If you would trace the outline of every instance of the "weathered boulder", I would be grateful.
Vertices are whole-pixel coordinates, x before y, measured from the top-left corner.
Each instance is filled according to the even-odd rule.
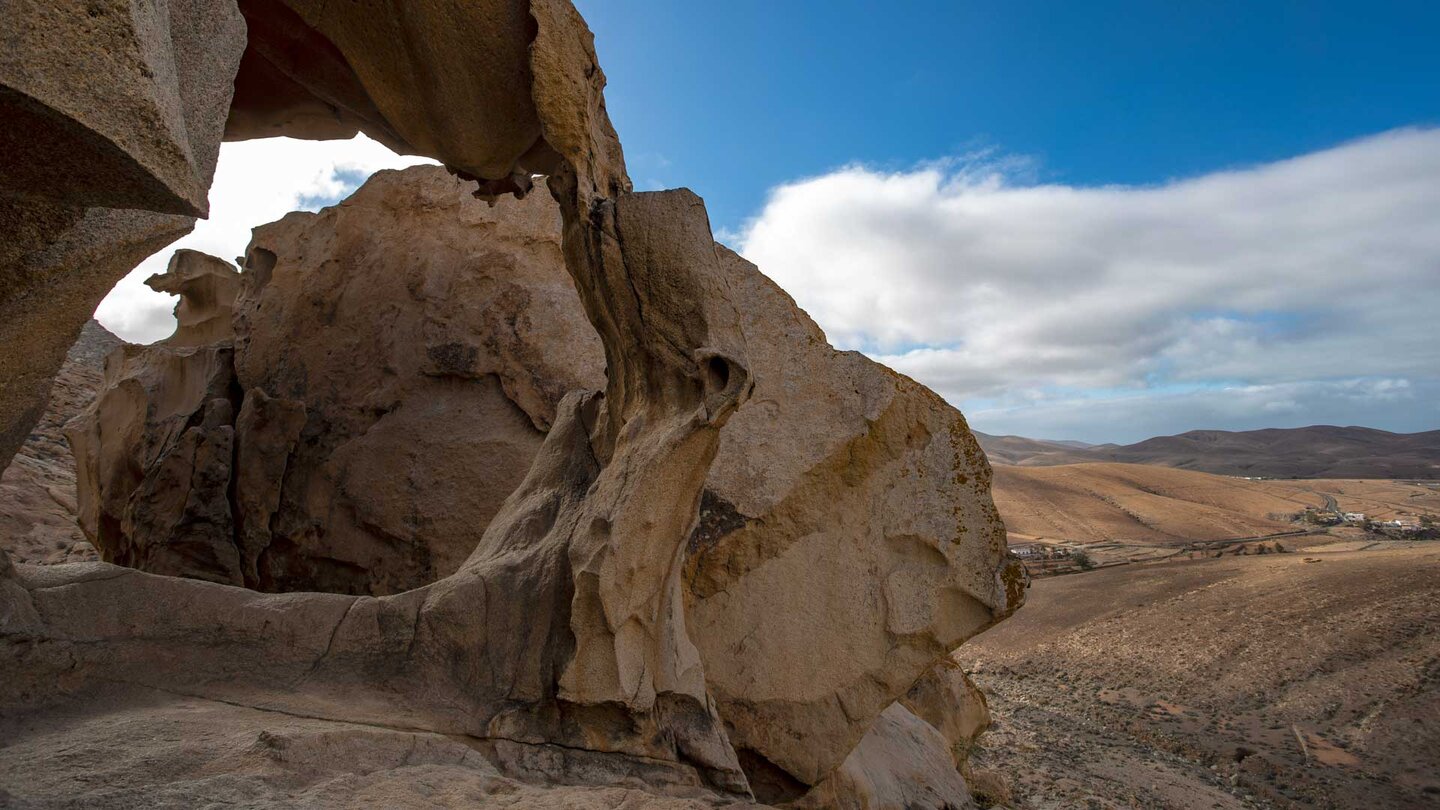
[[[47,407],[51,382],[96,306],[117,280],[147,256],[192,229],[193,219],[183,216],[103,208],[81,208],[41,201],[0,196],[0,314],[0,465],[7,465]]]
[[[237,375],[247,410],[255,397],[265,397],[270,411],[285,408],[302,414],[299,428],[271,421],[242,425],[238,440],[242,455],[265,447],[288,448],[276,463],[284,475],[238,481],[247,558],[258,561],[252,585],[269,590],[317,590],[382,594],[411,589],[453,573],[470,554],[503,502],[525,477],[564,392],[604,386],[599,336],[583,318],[573,282],[561,269],[558,208],[541,194],[492,207],[472,198],[473,185],[458,181],[439,168],[424,167],[412,173],[381,173],[341,205],[315,214],[296,213],[256,230],[237,320]],[[254,487],[278,487],[262,496]]]
[[[0,48],[0,119],[7,121],[0,133],[0,191],[81,207],[123,208],[202,217],[208,210],[207,196],[232,95],[233,80],[245,42],[245,24],[233,0],[167,0],[139,5],[123,0],[3,0],[0,15],[5,21],[4,48]]]
[[[232,385],[232,375],[201,374],[178,358],[233,361],[234,462],[230,474],[209,476],[216,488],[204,501],[229,504],[230,552],[211,556],[220,569],[187,571],[168,562],[163,571],[270,590],[384,594],[420,587],[457,571],[505,500],[524,477],[565,392],[604,386],[603,353],[560,256],[558,210],[550,199],[536,196],[493,208],[472,198],[473,185],[427,166],[405,174],[383,172],[343,204],[317,214],[297,213],[257,230],[238,312],[232,312],[242,278],[228,263],[190,251],[177,252],[167,273],[150,279],[150,287],[179,294],[177,332],[157,346],[133,350],[108,385],[117,391],[100,402],[81,423],[113,422],[134,410],[123,389],[170,401],[158,388],[178,385],[177,373],[192,383]],[[121,519],[141,479],[121,472],[178,462],[174,454],[147,455],[147,441],[99,442],[88,437],[120,434],[120,430],[77,427],[76,442],[87,465],[82,502],[118,516],[107,523],[88,513],[85,525],[109,559],[152,570],[123,549],[156,540],[129,536]],[[148,441],[165,443],[175,429],[169,416],[151,416]],[[223,349],[232,343],[231,315],[240,332],[233,355]],[[239,554],[240,581],[233,578],[232,554]]]
[[[977,740],[990,727],[991,717],[984,695],[954,659],[946,658],[923,675],[898,702],[914,715],[939,731],[946,740],[956,765],[965,771],[969,755]]]
[[[840,762],[870,728],[872,720],[949,650],[1017,608],[1023,599],[1024,573],[1006,554],[1003,526],[990,498],[988,464],[959,412],[924,387],[854,352],[837,352],[789,297],[748,262],[720,247],[727,283],[740,306],[757,382],[754,400],[728,427],[707,484],[707,497],[687,562],[691,629],[706,655],[707,677],[736,744],[754,769],[776,768],[804,784],[815,784]]]
[[[790,806],[820,810],[869,810],[873,808],[900,810],[965,810],[975,806],[964,779],[950,757],[945,738],[933,726],[918,718],[899,702],[886,708],[837,770]]]

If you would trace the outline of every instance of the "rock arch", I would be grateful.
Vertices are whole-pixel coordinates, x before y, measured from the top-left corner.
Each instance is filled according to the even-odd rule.
[[[0,223],[7,235],[0,317],[0,460],[7,460],[35,415],[64,350],[105,290],[141,256],[184,231],[203,208],[219,138],[280,134],[329,137],[361,130],[399,150],[433,155],[487,196],[528,193],[532,175],[544,174],[561,212],[563,259],[606,354],[606,389],[566,395],[528,473],[457,573],[427,587],[379,598],[316,594],[272,595],[92,564],[45,571],[0,571],[6,704],[30,706],[91,682],[113,681],[318,717],[461,735],[509,772],[590,784],[642,783],[657,790],[748,797],[753,788],[730,734],[747,735],[749,751],[808,787],[835,771],[874,719],[951,646],[1018,607],[1024,585],[989,537],[976,539],[977,581],[952,608],[898,592],[887,601],[887,631],[898,637],[925,632],[942,610],[954,624],[910,653],[883,661],[887,675],[833,696],[812,729],[829,736],[813,749],[764,738],[804,730],[785,696],[722,716],[686,618],[686,550],[723,427],[754,389],[746,335],[701,200],[687,190],[633,193],[603,101],[604,82],[585,23],[565,0],[378,0],[342,5],[309,0],[170,0],[142,19],[119,0],[55,16],[52,4],[16,0],[6,21],[28,36],[0,62],[0,112],[47,136],[52,151],[0,174]],[[106,105],[97,105],[58,49],[93,57],[89,25],[106,31]],[[767,554],[786,550],[762,543],[707,573],[716,582]]]

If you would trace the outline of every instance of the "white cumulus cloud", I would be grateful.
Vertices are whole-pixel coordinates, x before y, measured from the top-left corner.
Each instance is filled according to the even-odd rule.
[[[1146,187],[1086,187],[1025,183],[1007,168],[950,160],[895,173],[858,165],[780,186],[735,241],[741,251],[790,292],[841,347],[860,349],[926,383],[966,410],[979,430],[1119,441],[1201,427],[1291,426],[1338,419],[1401,430],[1433,429],[1440,420],[1430,398],[1440,386],[1440,129],[1403,129],[1288,160]]]
[[[124,278],[96,309],[95,318],[122,338],[132,342],[147,343],[168,336],[174,329],[173,309],[175,297],[154,292],[142,284],[151,274],[163,272],[174,250],[189,247],[230,261],[244,253],[253,227],[271,222],[294,210],[319,208],[345,197],[377,170],[435,162],[419,157],[400,156],[363,135],[347,141],[312,141],[278,138],[222,144],[216,173],[210,192],[211,216],[198,222],[193,232],[148,258]]]

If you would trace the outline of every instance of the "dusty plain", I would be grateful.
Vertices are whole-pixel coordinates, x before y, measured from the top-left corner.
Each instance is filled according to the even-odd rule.
[[[1440,587],[1440,543],[1372,550],[1239,556],[1130,565],[1035,581],[1026,607],[1011,620],[962,647],[956,657],[988,695],[995,722],[971,762],[1007,774],[1017,808],[1415,808],[1440,806],[1440,619],[1435,606]]]
[[[1087,463],[1044,467],[994,466],[993,495],[1007,526],[1011,546],[1033,544],[1061,549],[1083,548],[1097,566],[1258,550],[1259,546],[1295,551],[1347,542],[1352,550],[1391,542],[1384,536],[1352,526],[1319,526],[1299,520],[1305,511],[1361,512],[1374,521],[1440,517],[1440,482],[1419,480],[1303,479],[1249,479],[1149,465],[1109,463]],[[1033,562],[1032,573],[1073,570],[1069,562]]]

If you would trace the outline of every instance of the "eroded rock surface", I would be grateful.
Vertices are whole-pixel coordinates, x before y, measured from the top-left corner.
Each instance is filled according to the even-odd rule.
[[[0,478],[0,547],[8,551],[15,563],[49,564],[97,559],[96,552],[79,527],[74,458],[62,431],[68,422],[91,404],[102,386],[104,358],[123,342],[92,320],[86,324],[54,382],[45,412]]]
[[[52,669],[69,660],[80,679],[104,672],[107,679],[254,701],[296,712],[403,725],[486,740],[507,772],[602,783],[635,779],[658,790],[750,794],[707,689],[701,660],[684,627],[680,560],[720,428],[750,390],[732,307],[718,288],[703,207],[687,192],[624,196],[606,213],[615,223],[601,238],[608,257],[636,273],[634,308],[695,348],[656,356],[647,376],[631,382],[605,464],[597,456],[589,431],[607,424],[601,409],[617,401],[594,392],[566,395],[525,479],[492,522],[459,572],[433,586],[382,599],[322,594],[274,596],[119,569],[55,571],[25,582],[43,629],[27,648],[27,678],[10,682],[8,699],[33,701],[56,686]],[[697,268],[685,287],[695,295],[669,297],[657,274]],[[656,252],[655,222],[673,230],[687,253]],[[203,395],[177,398],[187,405],[215,402]],[[79,637],[114,641],[75,645]]]
[[[919,810],[965,810],[975,806],[966,783],[950,757],[943,737],[935,728],[918,718],[901,704],[895,703],[884,711],[837,770],[793,805],[799,807],[832,810],[867,810],[872,807],[901,808]]]
[[[188,232],[208,209],[207,196],[232,95],[233,81],[245,43],[245,25],[232,0],[165,0],[140,6],[121,0],[3,0],[4,44],[0,55],[0,209],[0,461],[5,466],[45,408],[50,381],[105,293],[142,259]]]
[[[422,586],[454,572],[472,551],[507,496],[521,483],[566,391],[603,387],[602,351],[597,333],[580,315],[580,302],[560,257],[558,208],[541,194],[491,207],[471,197],[474,186],[428,166],[413,174],[381,173],[342,205],[314,214],[295,214],[256,230],[238,319],[237,370],[246,405],[263,402],[265,410],[294,412],[292,421],[268,419],[240,425],[240,453],[270,456],[273,473],[239,480],[238,503],[253,586],[268,590],[317,590],[381,594]]]
[[[246,561],[245,583],[265,589],[386,593],[417,587],[456,569],[530,466],[565,392],[604,382],[601,345],[561,264],[558,208],[542,194],[489,207],[439,168],[380,173],[343,204],[316,214],[295,214],[256,230],[237,319],[240,334],[235,355],[242,398],[236,427],[235,544]],[[794,799],[825,778],[872,729],[872,722],[939,658],[1016,605],[1019,571],[1006,568],[985,465],[959,414],[927,390],[856,353],[836,352],[787,295],[740,257],[716,246],[714,280],[734,302],[756,380],[754,400],[726,423],[708,476],[699,521],[687,538],[684,574],[687,620],[714,699],[749,776],[766,799]],[[968,700],[961,673],[939,668],[920,681],[928,690],[908,708],[957,744],[968,742],[944,707]],[[345,559],[349,582],[324,566]]]
[[[707,676],[737,743],[757,765],[762,760],[805,784],[816,784],[856,745],[880,713],[946,652],[1016,608],[1023,598],[1023,572],[1005,556],[1003,527],[989,497],[989,467],[959,413],[926,388],[854,352],[832,350],[817,326],[771,281],[737,255],[719,247],[728,284],[740,302],[757,382],[754,400],[728,427],[707,485],[707,498],[687,562],[692,628],[707,657]]]
[[[0,190],[79,207],[138,209],[201,217],[208,211],[207,195],[232,94],[232,83],[245,40],[245,25],[232,0],[163,0],[141,6],[122,0],[6,0],[0,7],[6,46],[0,50],[0,116],[7,124],[0,132]]]
[[[233,467],[235,415],[233,349],[228,342],[199,346],[168,346],[164,342],[150,346],[122,345],[106,359],[104,388],[89,410],[71,422],[66,434],[74,451],[80,524],[104,560],[156,573],[197,578],[237,585],[244,584],[233,540],[234,522],[228,499]]]
[[[51,383],[69,351],[101,300],[118,279],[146,257],[188,232],[193,226],[193,218],[143,211],[76,207],[40,200],[8,198],[0,194],[0,266],[0,388],[0,464],[7,464],[46,409]]]
[[[226,290],[209,259],[181,258],[157,284],[187,296],[181,328],[170,342],[113,356],[94,419],[79,429],[83,520],[108,558],[129,564],[0,569],[0,705],[35,716],[103,683],[311,719],[459,738],[504,777],[532,782],[619,786],[708,801],[859,795],[881,806],[964,801],[947,719],[922,719],[899,698],[957,643],[1018,607],[1024,582],[1004,561],[1003,532],[987,494],[988,469],[958,414],[915,383],[825,344],[817,329],[753,268],[714,244],[702,201],[689,191],[631,193],[588,29],[564,0],[372,1],[362,11],[317,0],[242,0],[247,32],[226,134],[332,135],[356,130],[444,161],[465,185],[431,172],[434,227],[382,204],[290,218],[258,234],[245,259],[232,342],[224,333]],[[577,315],[523,327],[507,319],[565,298],[508,299],[520,245],[493,246],[463,195],[524,197],[534,174],[546,174],[554,209],[501,198],[496,219],[525,240],[516,215],[553,230],[523,247],[569,272]],[[87,47],[62,20],[37,21],[63,47]],[[117,131],[141,134],[150,118],[120,112]],[[472,272],[511,257],[510,277]],[[467,323],[474,296],[486,301],[479,330]],[[236,53],[234,36],[215,31],[216,53]],[[239,584],[279,591],[321,587],[347,593],[259,593]],[[475,499],[463,514],[455,493],[509,492]],[[389,222],[389,246],[362,231]],[[118,255],[113,237],[97,241],[109,261]],[[475,435],[502,440],[458,449]],[[116,275],[98,262],[92,281]]]
[[[180,295],[176,335],[117,360],[107,397],[77,426],[87,530],[114,563],[275,591],[311,590],[378,595],[420,587],[457,571],[503,503],[525,476],[565,392],[604,386],[603,353],[560,257],[558,208],[542,195],[493,207],[472,198],[473,186],[435,167],[382,173],[343,204],[317,214],[297,213],[256,230],[252,266],[235,310],[242,278],[228,262],[183,250],[150,286]],[[174,445],[177,423],[200,419],[201,395],[179,396],[172,389],[187,384],[229,394],[228,425],[234,455],[224,471],[193,475],[186,490],[216,513],[202,542],[226,548],[161,564],[126,549],[159,543],[154,525],[125,523],[130,503],[147,501],[134,470],[186,462],[195,455],[188,445]],[[136,396],[156,405],[134,407]],[[146,425],[118,426],[143,417]]]
[[[175,252],[165,273],[153,275],[144,282],[154,291],[181,296],[173,313],[177,321],[177,330],[162,342],[168,347],[179,348],[232,341],[235,300],[240,288],[240,279],[235,267],[228,262],[193,250],[183,249]]]

